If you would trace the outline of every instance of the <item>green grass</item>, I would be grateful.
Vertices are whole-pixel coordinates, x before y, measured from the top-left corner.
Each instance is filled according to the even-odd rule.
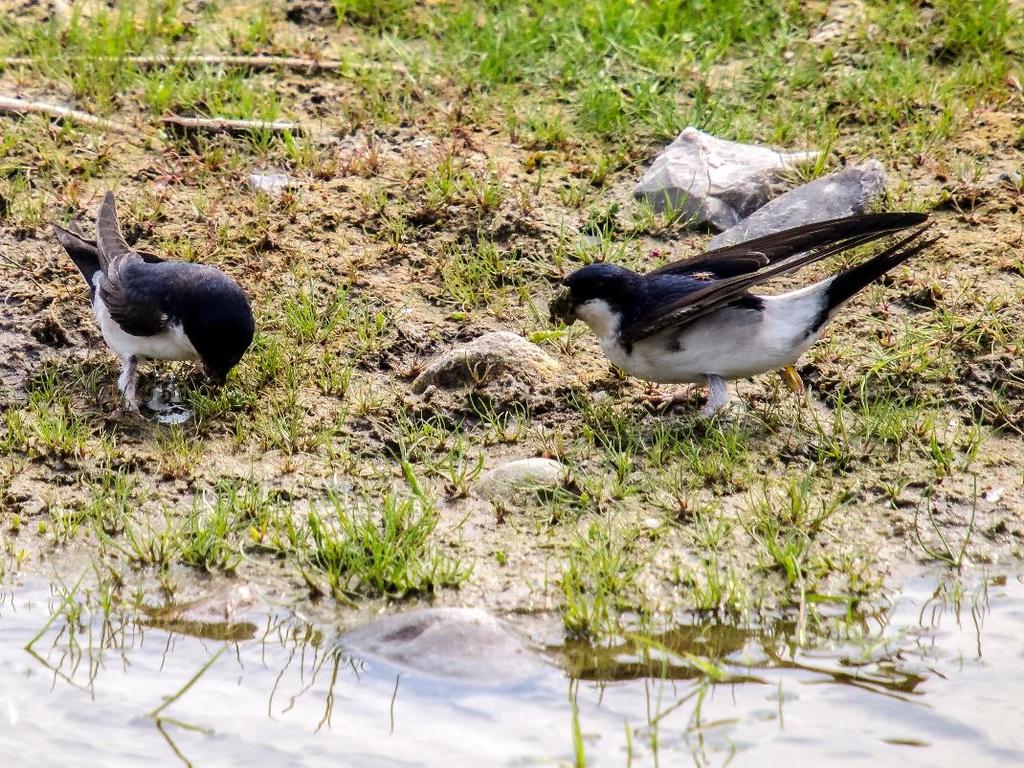
[[[324,579],[330,593],[342,599],[359,596],[380,597],[400,597],[457,586],[468,578],[471,572],[462,562],[439,549],[431,540],[437,525],[436,512],[429,506],[423,508],[420,499],[387,493],[380,499],[378,511],[365,505],[351,506],[332,493],[328,513],[312,512],[309,517],[309,566],[316,576]]]
[[[126,525],[144,498],[138,479],[135,475],[122,469],[103,471],[99,479],[89,484],[89,496],[83,511],[84,517],[95,525],[107,536],[113,536],[123,532]]]
[[[626,529],[594,521],[574,538],[560,580],[563,597],[562,619],[567,635],[573,638],[596,639],[617,634],[619,630],[618,620],[619,612],[628,609],[645,610],[637,595],[637,579],[645,563],[636,542],[641,532],[634,528]]]

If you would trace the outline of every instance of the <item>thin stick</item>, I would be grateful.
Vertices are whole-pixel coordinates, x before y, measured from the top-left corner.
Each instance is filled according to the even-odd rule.
[[[44,114],[59,119],[65,119],[70,121],[137,138],[141,138],[142,134],[134,128],[128,125],[101,118],[85,112],[50,103],[29,101],[19,98],[0,95],[0,114],[9,114],[20,116],[27,114]]]
[[[286,121],[268,121],[215,118],[197,118],[172,115],[161,118],[161,122],[170,129],[184,133],[207,132],[216,133],[243,134],[256,131],[289,132],[298,135],[304,132],[299,124]]]
[[[182,762],[188,768],[193,768],[193,763],[186,758],[164,727],[165,720],[157,718],[156,723],[156,727],[163,737],[174,753]]]
[[[73,59],[91,59],[103,61],[118,61],[133,64],[143,69],[157,68],[167,66],[199,67],[204,66],[223,66],[247,68],[262,71],[282,69],[311,73],[338,73],[347,63],[337,59],[315,59],[296,57],[261,55],[202,55],[172,56],[135,55],[120,57],[75,55]],[[398,73],[406,73],[404,65],[377,62],[353,61],[346,65],[359,69],[391,69]],[[30,66],[40,61],[32,56],[0,57],[0,66]]]
[[[340,70],[343,64],[339,59],[313,59],[297,57],[258,55],[247,56],[243,55],[200,55],[176,57],[172,56],[160,56],[140,55],[126,57],[122,59],[144,69],[166,66],[221,66],[238,67],[261,70],[285,69],[320,73]]]

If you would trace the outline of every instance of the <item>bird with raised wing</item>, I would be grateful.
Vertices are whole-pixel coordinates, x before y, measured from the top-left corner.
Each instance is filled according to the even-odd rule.
[[[199,361],[214,382],[223,383],[231,369],[239,362],[253,339],[254,321],[249,300],[242,288],[221,270],[207,265],[161,259],[155,255],[131,249],[125,241],[118,223],[113,193],[108,192],[102,203],[96,225],[97,241],[89,241],[79,229],[53,226],[58,240],[72,259],[90,287],[92,307],[107,346],[122,360],[123,368],[117,384],[131,410],[138,410],[140,402],[137,393],[137,366],[140,359]]]
[[[818,339],[823,327],[851,296],[937,240],[921,238],[927,215],[914,213],[882,213],[858,215],[794,228],[678,261],[644,275],[606,262],[583,267],[562,280],[562,286],[550,306],[552,322],[584,321],[597,336],[606,358],[628,374],[659,384],[706,383],[710,394],[702,414],[710,417],[730,401],[726,381],[778,370],[794,385],[800,383],[793,364]],[[847,251],[911,226],[917,229],[862,263],[799,290],[775,295],[759,295],[749,289],[825,258]]]

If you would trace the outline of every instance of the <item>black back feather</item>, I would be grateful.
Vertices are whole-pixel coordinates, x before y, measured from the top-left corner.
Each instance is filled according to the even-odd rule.
[[[809,224],[706,252],[693,257],[668,264],[648,275],[709,273],[718,278],[727,278],[750,273],[795,255],[838,242],[851,237],[858,237],[873,233],[883,234],[925,223],[927,214],[909,213],[871,213]]]
[[[901,214],[869,214],[810,225],[761,238],[663,267],[645,276],[647,280],[675,274],[677,279],[703,272],[713,272],[724,251],[724,263],[736,267],[751,254],[761,254],[767,262],[766,267],[747,273],[733,274],[730,267],[723,268],[724,278],[703,281],[693,290],[685,292],[672,302],[640,313],[634,321],[620,325],[620,338],[626,346],[669,327],[681,327],[725,305],[747,296],[750,288],[828,257],[877,240],[894,231],[921,223],[928,218],[923,214]],[[920,235],[922,227],[896,247],[901,247]]]

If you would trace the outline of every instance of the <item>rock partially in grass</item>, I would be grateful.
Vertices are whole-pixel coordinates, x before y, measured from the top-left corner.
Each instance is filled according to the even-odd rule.
[[[444,353],[431,362],[412,383],[412,390],[419,395],[432,386],[442,389],[453,389],[477,385],[508,375],[525,382],[530,383],[547,380],[560,370],[559,363],[534,344],[513,333],[503,331],[486,334],[470,342]]]
[[[817,156],[815,151],[785,153],[765,147],[722,140],[689,126],[655,161],[634,190],[635,197],[649,201],[656,210],[679,209],[694,224],[708,224],[720,230],[733,226],[784,190],[780,173]]]
[[[711,239],[708,245],[709,249],[723,247],[802,225],[863,213],[869,209],[871,203],[884,192],[885,172],[881,163],[875,160],[821,177],[790,191],[771,201],[734,226]]]
[[[283,193],[294,186],[295,182],[291,177],[286,174],[278,172],[266,172],[262,173],[252,173],[248,175],[247,182],[252,189],[264,192],[270,196],[275,197]]]
[[[462,608],[430,608],[409,611],[385,617],[344,635],[341,640],[343,646],[356,654],[365,654],[383,659],[393,664],[430,675],[482,683],[501,683],[530,676],[544,670],[544,662],[513,629],[497,618],[481,610]]]
[[[564,484],[569,472],[566,466],[555,460],[543,458],[524,458],[503,463],[483,474],[478,481],[475,490],[479,495],[490,498],[503,496],[529,490],[558,487]]]

